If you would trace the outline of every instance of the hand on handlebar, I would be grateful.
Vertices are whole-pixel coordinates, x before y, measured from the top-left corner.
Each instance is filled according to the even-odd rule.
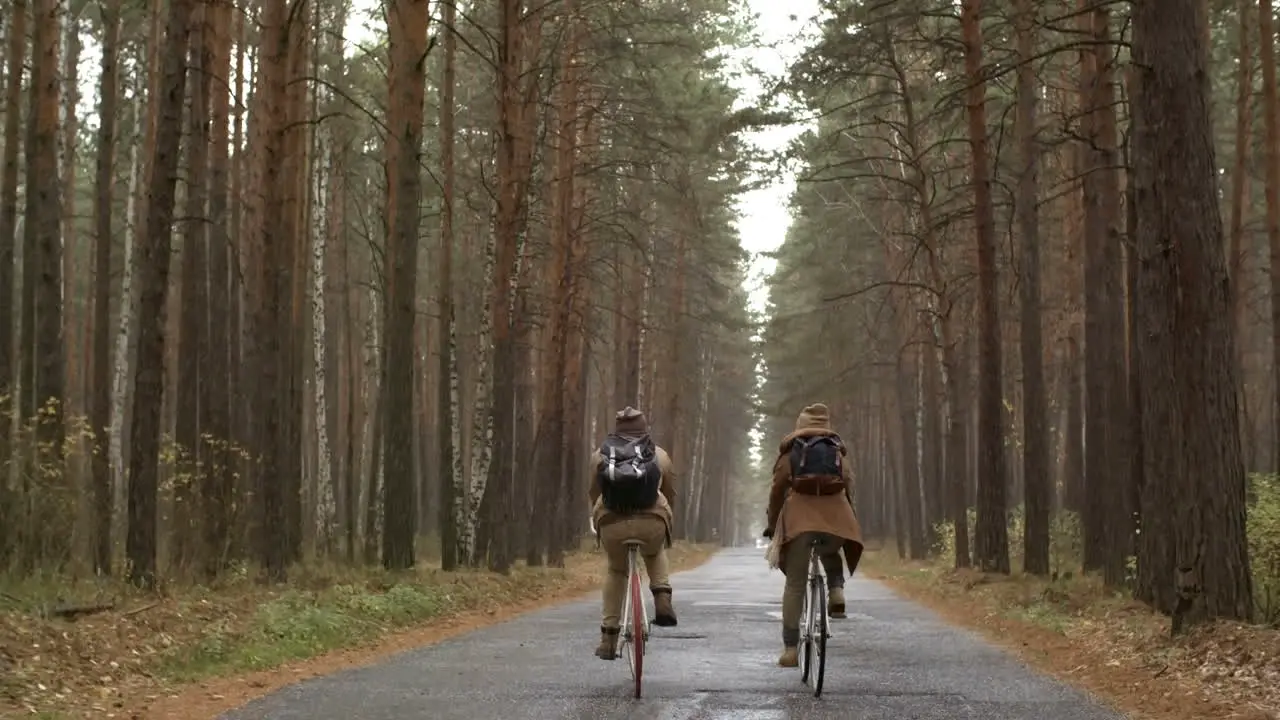
[[[766,528],[762,534],[763,538],[772,539],[774,535],[774,530],[771,528]]]

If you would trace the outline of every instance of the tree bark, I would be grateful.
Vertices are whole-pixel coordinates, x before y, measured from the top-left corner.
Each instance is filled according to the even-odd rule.
[[[180,287],[179,321],[177,337],[177,371],[175,440],[178,452],[173,488],[173,513],[170,529],[169,562],[180,573],[193,565],[196,548],[194,541],[198,532],[197,485],[201,482],[198,458],[201,452],[199,407],[202,394],[201,358],[208,354],[205,320],[207,313],[207,222],[205,208],[209,150],[208,102],[212,87],[205,25],[206,5],[202,2],[192,12],[189,64],[194,80],[191,84],[188,118],[188,141],[185,210]]]
[[[1024,569],[1028,574],[1045,575],[1049,574],[1049,520],[1051,508],[1051,486],[1047,421],[1048,410],[1043,366],[1042,349],[1038,192],[1039,148],[1037,137],[1037,84],[1033,62],[1036,40],[1036,15],[1033,0],[1019,0],[1017,11],[1017,42],[1019,62],[1017,74],[1017,120],[1021,168],[1018,179],[1016,209],[1021,241],[1021,313],[1020,346],[1023,377],[1023,478],[1025,490]]]
[[[385,395],[385,475],[382,562],[387,569],[405,569],[413,566],[417,515],[417,483],[413,469],[414,438],[413,401],[415,317],[417,293],[418,224],[421,183],[418,155],[422,140],[424,119],[424,66],[429,18],[427,0],[396,0],[388,10],[388,28],[390,41],[387,176],[395,191],[388,197],[388,226],[392,231],[388,241],[389,286],[384,307],[386,313],[384,354],[386,387],[406,389]]]
[[[438,331],[442,339],[438,377],[438,426],[440,454],[440,478],[439,517],[442,570],[455,570],[459,559],[459,517],[465,489],[459,417],[460,393],[457,328],[453,290],[454,225],[456,180],[454,163],[455,147],[455,70],[457,50],[456,0],[445,0],[442,11],[444,46],[443,75],[440,88],[440,136],[443,183],[443,206],[441,212],[440,258],[438,300],[441,316]]]
[[[149,588],[155,586],[158,467],[164,373],[164,358],[172,226],[186,81],[186,55],[193,4],[191,0],[171,0],[162,55],[161,94],[154,99],[158,114],[150,181],[146,232],[139,246],[139,329],[132,428],[132,451],[129,461],[129,526],[126,552],[129,562],[129,580],[136,585]]]
[[[27,0],[14,0],[11,6],[7,48],[7,84],[5,90],[5,114],[3,152],[3,167],[0,171],[0,290],[0,317],[12,319],[15,315],[14,298],[14,274],[18,204],[17,199],[21,118],[21,102],[26,51],[27,21]],[[14,322],[8,320],[0,324],[0,393],[9,396],[4,412],[0,412],[0,462],[7,462],[9,458],[10,429],[14,400],[13,393],[19,384],[14,349]]]
[[[1253,601],[1245,529],[1245,479],[1241,453],[1233,328],[1228,318],[1228,285],[1223,250],[1223,232],[1216,186],[1216,165],[1208,98],[1210,90],[1204,20],[1198,0],[1138,0],[1133,7],[1135,201],[1137,216],[1138,288],[1144,437],[1161,439],[1144,445],[1143,530],[1139,547],[1139,596],[1149,598],[1157,609],[1174,615],[1174,630],[1211,618],[1252,619]]]
[[[112,231],[119,67],[118,51],[120,38],[122,0],[111,0],[102,6],[103,33],[99,97],[99,119],[95,181],[94,221],[95,225],[94,320],[93,326],[91,426],[97,438],[92,461],[94,522],[93,543],[94,572],[99,575],[109,575],[112,570],[112,536],[113,502],[111,467],[107,446],[110,432],[111,404],[110,308],[111,286],[111,254],[114,236]]]
[[[975,204],[978,276],[979,391],[978,396],[978,497],[975,533],[975,558],[982,571],[1006,573],[1010,572],[1006,516],[1006,471],[1003,434],[1001,331],[999,320],[995,239],[995,222],[992,198],[985,114],[986,83],[982,78],[983,49],[980,22],[981,0],[963,0],[961,8],[961,24],[965,50],[965,68],[968,81],[967,100],[968,131],[973,168],[971,173]]]
[[[29,389],[23,393],[28,405],[20,417],[33,420],[40,411],[36,434],[38,442],[48,443],[46,461],[60,460],[65,431],[64,346],[62,332],[62,208],[58,158],[60,101],[62,87],[58,64],[61,29],[61,8],[57,0],[38,0],[33,7],[32,66],[25,150],[26,196],[24,219],[24,268],[23,351],[18,353],[25,363],[31,363],[31,374],[23,373]]]
[[[227,92],[231,73],[231,27],[233,10],[230,0],[216,0],[205,10],[211,22],[207,24],[205,37],[211,88],[224,88],[216,92],[210,90],[210,165],[207,256],[208,262],[208,311],[205,320],[206,353],[203,358],[200,408],[203,445],[201,486],[204,571],[206,578],[214,578],[226,565],[230,548],[231,513],[235,499],[234,470],[237,454],[232,447],[231,412],[235,386],[232,382],[231,369],[237,360],[232,353],[230,316],[236,309],[231,297],[233,257],[231,245],[229,178],[229,142],[230,98]]]
[[[289,296],[286,274],[291,238],[283,209],[288,178],[283,169],[288,135],[286,85],[291,28],[285,0],[267,0],[263,5],[259,72],[254,99],[261,125],[254,153],[257,164],[254,174],[260,183],[261,204],[257,206],[256,237],[257,262],[247,265],[255,273],[252,360],[247,364],[258,371],[252,391],[252,416],[257,417],[254,435],[262,458],[257,470],[257,485],[261,506],[261,530],[256,541],[266,579],[273,582],[284,582],[290,557],[286,504],[291,481],[281,476],[288,466],[286,432],[280,420],[288,407],[287,396],[271,390],[283,386],[291,370],[283,343],[287,334],[285,304]]]
[[[1265,133],[1264,146],[1264,186],[1266,202],[1265,221],[1270,257],[1270,279],[1273,358],[1280,358],[1280,93],[1277,88],[1277,57],[1275,49],[1275,34],[1273,5],[1271,0],[1258,0],[1258,21],[1260,41],[1260,64],[1262,71],[1263,113]],[[1280,468],[1280,361],[1273,360],[1272,365],[1275,414],[1273,445],[1276,460],[1273,464]]]

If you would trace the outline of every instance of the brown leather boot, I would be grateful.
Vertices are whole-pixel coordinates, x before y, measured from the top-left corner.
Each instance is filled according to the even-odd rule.
[[[617,644],[619,633],[619,628],[609,628],[601,627],[601,640],[594,654],[602,660],[612,660],[616,659]]]
[[[831,587],[829,590],[828,602],[829,616],[836,619],[842,619],[847,617],[846,610],[846,605],[843,587]]]
[[[784,646],[784,649],[778,660],[778,665],[781,667],[790,668],[799,667],[798,646]]]
[[[653,590],[655,609],[655,613],[654,624],[660,627],[673,627],[677,625],[678,621],[673,608],[672,599],[672,591],[668,589]]]

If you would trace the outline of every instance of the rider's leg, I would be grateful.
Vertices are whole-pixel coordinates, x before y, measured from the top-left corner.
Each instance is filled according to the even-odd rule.
[[[667,527],[663,520],[655,516],[638,516],[628,520],[634,528],[632,536],[644,541],[641,551],[646,567],[654,600],[654,624],[663,627],[677,626],[677,619],[673,608],[668,559],[666,551]]]
[[[784,648],[778,662],[781,667],[794,667],[798,665],[798,647],[800,636],[800,623],[808,575],[809,545],[815,534],[805,532],[791,539],[782,549],[783,555],[781,565],[786,578],[783,594],[782,621],[782,636]]]
[[[603,584],[602,598],[601,640],[595,654],[602,659],[611,660],[616,657],[616,645],[620,624],[620,616],[626,589],[628,569],[627,560],[627,549],[623,543],[627,538],[625,520],[610,523],[598,529],[599,540],[607,559],[607,573]]]
[[[828,591],[828,607],[829,615],[834,618],[842,618],[846,617],[844,590],[845,579],[842,555],[838,551],[821,556],[821,561],[827,577]]]

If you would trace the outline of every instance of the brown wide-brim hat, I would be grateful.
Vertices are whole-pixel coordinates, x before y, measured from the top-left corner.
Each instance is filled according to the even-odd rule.
[[[620,433],[643,433],[648,431],[648,423],[645,415],[641,410],[628,406],[617,412],[615,416],[615,432]]]

